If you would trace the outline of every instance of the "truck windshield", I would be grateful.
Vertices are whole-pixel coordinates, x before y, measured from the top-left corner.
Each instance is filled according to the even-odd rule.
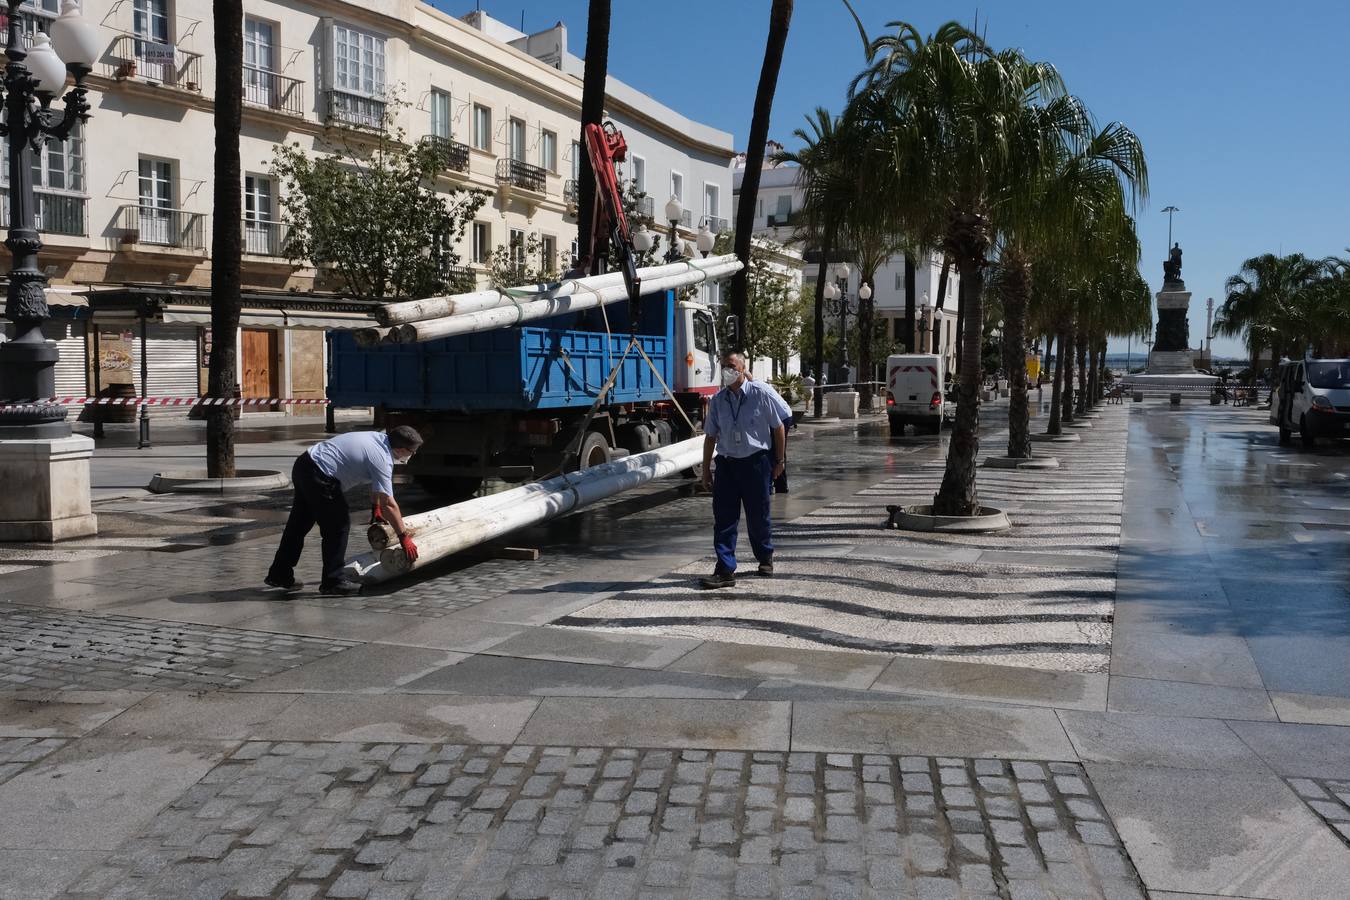
[[[1312,387],[1320,389],[1350,389],[1350,361],[1326,361],[1322,362],[1311,362],[1306,365],[1308,382]]]

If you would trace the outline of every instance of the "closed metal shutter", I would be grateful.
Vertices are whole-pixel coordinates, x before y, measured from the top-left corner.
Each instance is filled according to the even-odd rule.
[[[148,385],[141,395],[155,397],[194,397],[199,395],[198,342],[198,328],[194,325],[151,323],[147,327],[148,361]],[[132,353],[134,383],[140,388],[141,356],[142,347],[139,322],[129,328],[133,335]]]
[[[85,346],[85,322],[71,319],[52,319],[43,323],[42,332],[46,339],[56,342],[60,357],[54,369],[56,395],[64,396],[84,396],[87,389]]]

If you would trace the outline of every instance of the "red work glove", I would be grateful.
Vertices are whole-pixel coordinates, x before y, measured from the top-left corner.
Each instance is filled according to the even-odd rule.
[[[372,516],[370,524],[381,523],[385,521],[382,516],[379,504],[373,504],[372,509]]]
[[[409,562],[415,562],[418,558],[418,550],[410,535],[404,534],[399,537],[400,545],[407,555]]]

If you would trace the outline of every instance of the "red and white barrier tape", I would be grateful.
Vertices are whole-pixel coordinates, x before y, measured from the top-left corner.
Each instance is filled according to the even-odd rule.
[[[35,400],[0,400],[0,408],[9,408],[49,404],[66,405],[167,406],[171,407],[212,406],[312,405],[326,405],[330,402],[325,398],[314,399],[298,398],[221,398],[187,397],[54,397]]]

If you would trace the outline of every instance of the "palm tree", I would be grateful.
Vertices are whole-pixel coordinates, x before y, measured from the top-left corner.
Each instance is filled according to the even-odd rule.
[[[1080,103],[1066,96],[1061,78],[1051,65],[1027,60],[1018,50],[993,51],[967,28],[951,21],[926,40],[919,39],[913,26],[893,22],[898,37],[875,53],[876,58],[858,82],[890,102],[884,140],[892,161],[892,188],[883,195],[893,199],[912,243],[939,246],[952,256],[960,276],[960,309],[964,311],[957,413],[941,488],[934,499],[934,514],[968,516],[980,513],[976,484],[983,321],[983,277],[998,232],[1026,219],[1038,188],[1063,157],[1072,127],[1081,117]]]
[[[738,336],[744,327],[747,310],[750,257],[754,220],[765,147],[767,141],[772,105],[793,9],[793,0],[773,0],[770,15],[769,31],[749,130],[745,169],[741,185],[735,232],[735,252],[743,267],[733,276],[730,287],[730,301],[732,313],[736,318]]]
[[[800,151],[780,153],[777,158],[780,163],[796,164],[799,168],[798,183],[803,195],[802,207],[798,215],[793,241],[820,253],[815,287],[813,332],[814,336],[813,372],[818,385],[823,382],[824,294],[831,254],[837,245],[842,219],[849,203],[848,178],[852,149],[847,143],[843,123],[819,106],[807,120],[807,127],[794,130],[794,137],[804,145]],[[823,412],[823,391],[818,388],[814,393],[814,415],[819,418]]]
[[[242,201],[240,144],[243,74],[243,0],[218,0],[213,6],[216,74],[214,169],[211,286],[211,318],[212,350],[209,363],[208,395],[215,398],[231,397],[236,383],[236,341],[241,309]],[[233,408],[212,404],[206,407],[208,478],[236,476],[234,445]]]
[[[602,123],[606,93],[607,65],[611,12],[611,0],[590,0],[588,9],[587,38],[584,63],[580,129],[581,158],[578,173],[578,258],[596,263],[600,255],[591,246],[595,196],[595,176],[590,161],[585,132],[585,125]]]
[[[1326,270],[1326,263],[1297,253],[1283,256],[1267,253],[1245,260],[1237,274],[1228,278],[1225,284],[1225,300],[1216,318],[1215,332],[1224,336],[1237,337],[1245,335],[1251,355],[1251,385],[1256,386],[1261,349],[1272,349],[1272,361],[1277,361],[1279,353],[1286,352],[1292,356],[1301,355],[1297,341],[1310,335],[1299,324],[1299,312],[1314,287]]]

